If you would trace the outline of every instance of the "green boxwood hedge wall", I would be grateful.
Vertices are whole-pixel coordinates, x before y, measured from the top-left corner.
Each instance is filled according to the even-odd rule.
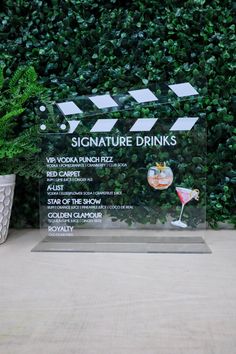
[[[74,91],[84,94],[109,91],[114,92],[126,90],[135,85],[145,85],[160,81],[193,81],[198,77],[207,82],[208,95],[203,99],[208,122],[208,186],[207,217],[210,224],[215,227],[218,222],[229,222],[236,225],[235,208],[235,185],[236,181],[235,162],[236,141],[235,134],[235,83],[234,72],[235,30],[234,19],[236,7],[236,2],[221,0],[207,1],[203,0],[173,1],[140,0],[123,2],[118,0],[53,0],[49,1],[31,0],[2,0],[0,7],[1,20],[0,25],[0,60],[8,65],[7,76],[20,64],[33,64],[42,82],[47,88],[49,97],[65,98]],[[38,226],[37,213],[37,180],[22,178],[18,183],[21,187],[16,189],[16,200],[13,216],[13,226]],[[27,115],[24,119],[27,125]]]

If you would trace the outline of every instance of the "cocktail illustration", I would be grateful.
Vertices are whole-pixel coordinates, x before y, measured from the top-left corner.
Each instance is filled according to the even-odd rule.
[[[180,200],[182,204],[182,206],[180,214],[179,219],[175,221],[172,221],[171,224],[178,227],[185,228],[188,226],[187,224],[181,221],[182,216],[184,208],[185,205],[193,199],[198,200],[199,200],[199,190],[197,189],[193,189],[195,190],[180,187],[176,187],[176,191]]]
[[[165,162],[163,164],[161,163],[156,163],[156,166],[154,166],[150,167],[148,171],[147,178],[149,185],[155,189],[156,190],[164,190],[166,189],[172,184],[173,180],[173,173],[170,167],[167,166]]]

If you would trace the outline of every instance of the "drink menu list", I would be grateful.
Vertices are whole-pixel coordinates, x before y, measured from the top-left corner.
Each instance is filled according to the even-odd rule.
[[[101,150],[94,156],[46,156],[46,170],[44,182],[41,188],[42,194],[47,196],[44,199],[43,214],[44,226],[47,225],[48,231],[48,236],[73,236],[76,228],[87,225],[96,224],[96,227],[102,224],[104,218],[108,210],[127,210],[133,209],[133,205],[123,205],[119,202],[119,198],[122,194],[122,190],[107,186],[106,190],[100,190],[99,186],[103,181],[103,173],[104,169],[116,169],[116,171],[122,171],[127,168],[127,162],[116,162],[113,156],[104,156],[104,150],[101,157]],[[112,203],[108,203],[112,200]]]

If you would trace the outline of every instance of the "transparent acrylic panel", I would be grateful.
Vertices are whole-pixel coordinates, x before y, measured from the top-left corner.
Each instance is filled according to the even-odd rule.
[[[153,98],[152,102],[137,102],[130,106],[106,108],[92,114],[85,114],[85,107],[82,103],[83,97],[77,106],[83,113],[79,116],[58,114],[54,120],[41,122],[40,129],[40,137],[42,152],[40,157],[44,164],[45,173],[40,182],[40,205],[41,229],[46,238],[42,250],[54,250],[52,242],[60,244],[57,250],[114,251],[113,243],[119,242],[118,252],[140,251],[140,243],[146,243],[145,251],[149,252],[177,250],[182,252],[201,251],[205,229],[206,215],[206,125],[205,114],[202,110],[202,96],[194,95],[184,100],[181,96],[169,103],[169,97],[157,95],[157,89],[150,90],[158,99],[152,97],[149,92],[144,92],[146,99]],[[99,105],[113,104],[109,97],[95,97],[94,102]],[[62,105],[58,108],[66,113],[76,108],[72,105],[68,107]],[[130,92],[140,101],[139,92]],[[179,96],[189,87],[180,88]],[[195,248],[188,248],[185,244],[195,244]],[[113,97],[116,103],[122,98]],[[91,246],[92,241],[96,243],[96,248]],[[64,248],[66,242],[71,245]]]

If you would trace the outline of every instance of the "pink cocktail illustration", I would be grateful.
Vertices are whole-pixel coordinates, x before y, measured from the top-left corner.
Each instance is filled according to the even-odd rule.
[[[187,226],[187,224],[181,221],[182,216],[184,208],[185,205],[194,198],[195,200],[199,200],[199,190],[195,189],[194,190],[180,187],[176,187],[176,191],[181,202],[182,206],[179,218],[178,220],[174,221],[171,222],[172,225],[184,228],[188,227]]]

